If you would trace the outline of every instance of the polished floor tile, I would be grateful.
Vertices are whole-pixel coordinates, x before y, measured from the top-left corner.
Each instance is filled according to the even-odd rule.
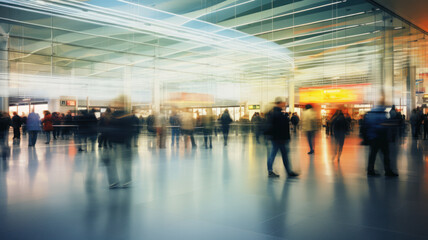
[[[279,154],[274,164],[274,170],[282,176],[276,179],[268,179],[266,170],[267,146],[256,143],[252,137],[232,134],[229,145],[224,148],[221,136],[214,137],[213,149],[204,149],[201,136],[196,136],[198,149],[185,148],[182,141],[180,147],[168,147],[164,149],[153,148],[154,140],[142,134],[137,147],[127,157],[127,161],[122,161],[115,152],[107,152],[97,148],[79,153],[73,141],[59,140],[45,146],[42,136],[35,148],[28,148],[25,136],[20,143],[10,143],[11,151],[10,158],[0,163],[0,239],[244,239],[428,239],[428,230],[424,221],[428,216],[428,185],[426,157],[428,152],[428,141],[407,139],[402,144],[391,143],[394,168],[398,170],[400,177],[391,179],[385,177],[367,178],[365,171],[367,163],[368,147],[360,145],[360,139],[353,134],[346,139],[341,162],[332,161],[332,140],[321,133],[316,137],[315,155],[307,155],[308,147],[303,134],[293,135],[289,148],[289,156],[294,170],[301,174],[297,179],[287,178]],[[108,189],[108,170],[112,167],[102,160],[106,154],[112,158],[120,181],[125,180],[127,169],[132,172],[132,184],[130,188]],[[383,168],[380,156],[375,166],[381,173]]]

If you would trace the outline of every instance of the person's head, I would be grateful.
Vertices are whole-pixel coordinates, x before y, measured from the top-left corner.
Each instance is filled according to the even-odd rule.
[[[311,109],[312,109],[312,105],[308,104],[305,106],[305,108],[306,110]]]
[[[13,115],[16,116],[17,114],[17,112],[13,112]]]
[[[392,105],[391,109],[394,110],[395,110],[396,106],[395,108],[395,105]]]
[[[285,101],[280,97],[276,97],[274,102],[277,107],[284,108],[285,106]]]
[[[224,113],[229,113],[228,109],[226,109],[225,108]]]

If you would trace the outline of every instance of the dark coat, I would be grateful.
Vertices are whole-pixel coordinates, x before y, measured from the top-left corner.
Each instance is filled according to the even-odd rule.
[[[225,128],[229,127],[229,124],[232,123],[233,120],[231,118],[229,114],[230,113],[224,112],[221,117],[220,120],[222,127]]]
[[[112,115],[112,117],[109,126],[108,125],[109,130],[106,135],[107,135],[108,140],[115,143],[127,144],[128,145],[129,144],[134,131],[132,115],[128,114],[124,111],[122,111],[116,110]]]
[[[22,123],[22,118],[20,116],[16,115],[12,117],[12,125],[14,128],[18,128],[21,127]]]
[[[343,114],[339,114],[339,115],[335,117],[332,121],[332,125],[333,135],[338,138],[343,138],[346,134],[349,128],[348,126],[348,122],[344,116]]]
[[[268,129],[266,133],[270,136],[272,140],[289,140],[290,138],[289,125],[289,120],[288,115],[282,113],[282,109],[278,107],[274,107],[272,111],[267,115],[267,127]]]
[[[0,131],[8,131],[11,125],[11,121],[10,117],[5,116],[1,116],[1,113],[0,116]]]

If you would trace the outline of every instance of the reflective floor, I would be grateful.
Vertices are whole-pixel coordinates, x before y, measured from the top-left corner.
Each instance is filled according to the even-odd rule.
[[[400,175],[398,178],[367,178],[365,171],[368,152],[367,147],[359,145],[360,140],[356,135],[346,138],[344,150],[340,163],[331,159],[331,140],[320,133],[316,139],[315,155],[307,156],[308,148],[305,138],[294,135],[290,145],[290,156],[294,170],[302,174],[296,179],[287,179],[279,154],[273,168],[282,177],[269,180],[266,169],[266,147],[262,144],[256,144],[252,137],[232,135],[228,147],[223,147],[221,135],[214,138],[213,149],[204,149],[201,136],[197,137],[198,148],[170,147],[161,150],[151,147],[152,141],[143,135],[132,157],[131,168],[133,181],[131,187],[109,190],[106,166],[100,159],[103,150],[79,152],[72,141],[59,140],[46,146],[42,136],[35,148],[28,148],[26,138],[19,144],[12,145],[10,160],[1,162],[0,183],[0,239],[234,239],[428,239],[428,229],[425,222],[428,217],[428,184],[426,158],[428,141],[407,139],[404,143],[393,148],[394,164]],[[377,159],[377,171],[383,169],[382,162]]]

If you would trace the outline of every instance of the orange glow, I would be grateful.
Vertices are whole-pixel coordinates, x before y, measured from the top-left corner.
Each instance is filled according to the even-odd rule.
[[[363,87],[367,86],[367,84],[357,84],[353,85],[341,85],[333,87],[322,87],[304,88],[300,88],[299,92],[300,96],[300,103],[357,103],[363,101],[363,93],[364,95]]]

